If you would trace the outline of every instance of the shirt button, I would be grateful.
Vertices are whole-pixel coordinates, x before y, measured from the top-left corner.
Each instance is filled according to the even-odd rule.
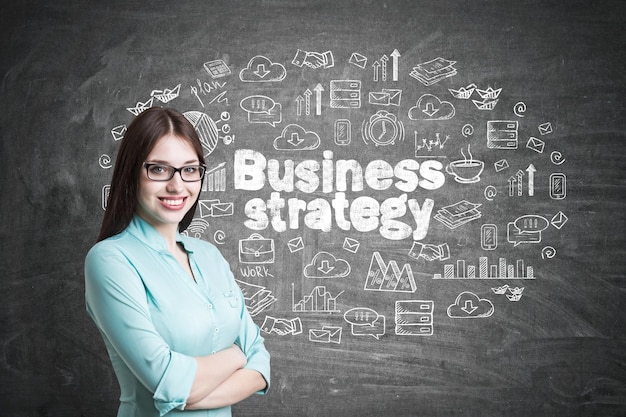
[[[210,304],[207,304],[207,306],[208,310],[212,310],[213,307],[212,304],[208,303]]]
[[[215,332],[218,333],[220,332],[220,329],[219,328],[215,328]]]

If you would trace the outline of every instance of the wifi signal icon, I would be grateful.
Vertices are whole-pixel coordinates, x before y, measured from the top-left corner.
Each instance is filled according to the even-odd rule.
[[[198,238],[202,238],[203,235],[209,227],[209,223],[205,220],[200,218],[194,218],[186,230],[186,234],[193,237]]]

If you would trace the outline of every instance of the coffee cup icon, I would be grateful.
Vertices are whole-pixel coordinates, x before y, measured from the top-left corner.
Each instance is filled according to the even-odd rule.
[[[454,179],[458,182],[464,184],[474,183],[480,181],[480,176],[484,168],[484,162],[479,160],[471,159],[465,159],[453,161],[448,165],[446,167],[446,172],[454,176]]]

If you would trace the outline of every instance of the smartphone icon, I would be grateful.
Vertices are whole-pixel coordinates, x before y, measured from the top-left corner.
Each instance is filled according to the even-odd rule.
[[[481,228],[481,245],[482,249],[487,250],[495,250],[498,244],[497,241],[497,226],[494,224],[483,224]]]
[[[549,190],[551,199],[560,200],[566,198],[566,178],[565,174],[561,173],[553,173],[550,177],[550,186]]]
[[[351,140],[351,122],[346,119],[338,119],[335,123],[335,134],[334,138],[337,145],[346,145],[350,144]]]

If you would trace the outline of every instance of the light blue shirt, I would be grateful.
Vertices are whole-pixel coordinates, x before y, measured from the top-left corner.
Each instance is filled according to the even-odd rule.
[[[86,301],[87,311],[101,332],[121,389],[119,416],[145,417],[150,416],[206,416],[214,417],[231,416],[230,407],[211,410],[183,411],[196,373],[196,362],[193,356],[205,356],[228,348],[234,343],[240,346],[247,358],[246,368],[260,372],[267,382],[269,389],[270,373],[270,357],[259,330],[246,309],[242,293],[234,279],[228,263],[214,246],[207,242],[178,234],[177,241],[182,243],[187,253],[196,282],[192,278],[168,250],[165,241],[157,231],[139,216],[135,216],[128,227],[121,233],[98,243],[87,254],[85,265]]]

